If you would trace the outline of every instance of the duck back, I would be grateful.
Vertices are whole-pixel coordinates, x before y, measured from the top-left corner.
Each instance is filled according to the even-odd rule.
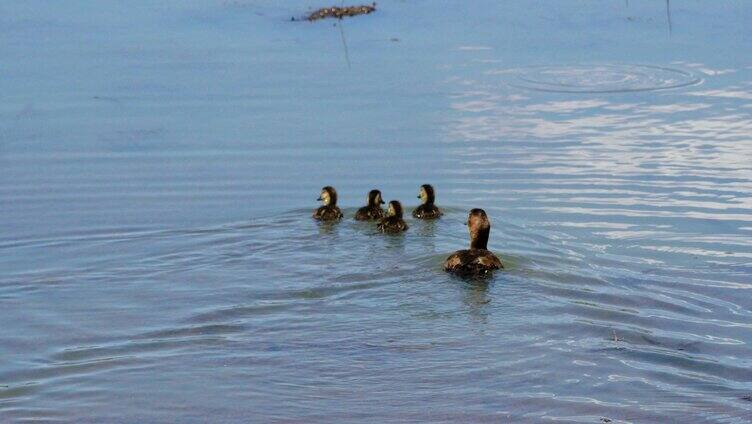
[[[361,208],[357,211],[355,215],[355,219],[363,221],[380,219],[384,217],[384,212],[382,208],[377,206],[366,206]]]
[[[380,232],[387,233],[397,233],[405,231],[409,228],[402,218],[394,216],[388,216],[390,217],[383,218],[378,222],[377,228]]]
[[[420,219],[434,219],[439,218],[442,214],[438,207],[433,204],[422,204],[415,208],[412,213],[413,217]]]
[[[445,270],[451,272],[464,275],[484,275],[494,270],[503,268],[501,261],[490,251],[483,249],[468,249],[457,251],[445,260],[444,265]]]
[[[322,206],[314,211],[313,218],[324,221],[332,221],[340,219],[344,216],[341,211],[337,206]]]

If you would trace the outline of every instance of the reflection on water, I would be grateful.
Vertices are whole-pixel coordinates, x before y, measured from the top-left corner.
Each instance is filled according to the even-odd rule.
[[[657,401],[642,408],[658,413],[678,413],[680,404],[711,410],[727,418],[750,415],[733,395],[712,401],[707,390],[749,391],[752,378],[738,359],[748,354],[748,337],[737,330],[751,326],[749,306],[740,290],[749,289],[751,246],[746,228],[752,219],[752,170],[748,163],[752,155],[752,115],[745,92],[740,92],[736,82],[728,88],[707,86],[724,83],[710,80],[702,85],[688,72],[676,72],[688,81],[664,79],[666,87],[683,89],[637,96],[619,93],[665,87],[642,76],[613,71],[610,66],[541,68],[520,78],[516,69],[500,69],[494,60],[481,61],[475,76],[462,75],[450,79],[458,86],[451,105],[459,116],[446,127],[446,137],[460,163],[453,172],[468,185],[468,191],[505,199],[500,210],[512,215],[539,215],[541,228],[548,228],[560,256],[571,250],[581,269],[566,277],[561,263],[544,265],[542,285],[535,290],[548,306],[537,313],[536,319],[563,333],[548,343],[573,358],[572,363],[596,365],[602,374],[612,367],[607,380],[584,380],[576,367],[558,370],[563,381],[593,384],[601,394],[591,400],[634,399],[635,394],[620,388],[626,381],[652,393]],[[714,72],[704,64],[684,64],[710,76],[729,74],[748,82],[749,72],[740,68]],[[580,350],[603,353],[594,363],[575,354]],[[588,94],[580,97],[550,96],[549,92]],[[510,74],[524,85],[499,79]],[[596,280],[586,284],[583,275],[590,275]],[[583,336],[570,337],[573,331]]]
[[[3,100],[0,113],[0,422],[607,422],[748,422],[752,412],[752,302],[746,291],[752,289],[752,63],[739,52],[750,51],[746,26],[752,7],[736,2],[671,4],[671,34],[667,32],[665,3],[650,1],[572,3],[560,2],[456,2],[433,8],[423,2],[379,1],[379,13],[346,21],[344,28],[287,21],[316,5],[306,2],[237,1],[62,5],[19,2],[2,7]],[[470,207],[484,207],[492,222],[490,245],[506,268],[486,280],[470,281],[444,274],[441,261],[469,243],[465,218]],[[373,224],[350,219],[372,187],[404,202],[409,230],[399,235],[378,234]],[[317,223],[311,218],[319,188],[336,185],[346,219],[336,223]],[[417,186],[433,183],[445,215],[435,222],[411,219]],[[351,69],[343,59],[342,36],[347,42]]]

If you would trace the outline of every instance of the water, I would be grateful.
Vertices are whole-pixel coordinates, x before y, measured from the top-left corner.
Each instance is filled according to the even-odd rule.
[[[752,299],[752,66],[749,25],[752,6],[745,2],[671,2],[671,28],[663,1],[480,2],[441,5],[426,1],[382,1],[376,14],[344,21],[342,31],[331,22],[288,22],[319,2],[211,1],[0,3],[0,270],[0,422],[606,422],[746,423],[752,418]],[[346,220],[336,225],[319,225],[309,218],[321,185],[334,184],[349,217],[374,187],[412,207],[420,184],[432,182],[446,216],[433,224],[408,220],[410,231],[394,238],[376,234],[372,225]],[[490,246],[508,267],[487,282],[463,281],[442,273],[441,260],[468,242],[463,222],[470,207],[485,207],[493,223]]]

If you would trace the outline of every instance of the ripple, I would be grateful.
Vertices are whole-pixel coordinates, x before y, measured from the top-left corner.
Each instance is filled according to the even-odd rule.
[[[659,66],[627,64],[605,64],[600,65],[552,66],[531,67],[512,70],[510,85],[519,88],[543,92],[568,93],[619,93],[652,91],[679,88],[699,84],[703,80],[691,72],[683,69]]]

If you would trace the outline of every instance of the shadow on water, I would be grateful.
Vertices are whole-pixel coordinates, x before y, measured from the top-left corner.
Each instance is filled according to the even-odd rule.
[[[418,236],[424,237],[431,238],[436,236],[436,232],[438,224],[437,220],[414,220],[410,223],[412,227]]]
[[[319,222],[317,223],[319,230],[319,234],[322,236],[330,236],[334,235],[338,225],[341,223],[335,222],[325,221],[327,222]]]
[[[463,303],[468,310],[468,314],[473,320],[486,325],[490,311],[489,305],[493,299],[489,295],[489,286],[493,281],[493,277],[488,276],[484,278],[477,277],[469,279],[464,279],[464,284],[465,294],[463,298]]]

